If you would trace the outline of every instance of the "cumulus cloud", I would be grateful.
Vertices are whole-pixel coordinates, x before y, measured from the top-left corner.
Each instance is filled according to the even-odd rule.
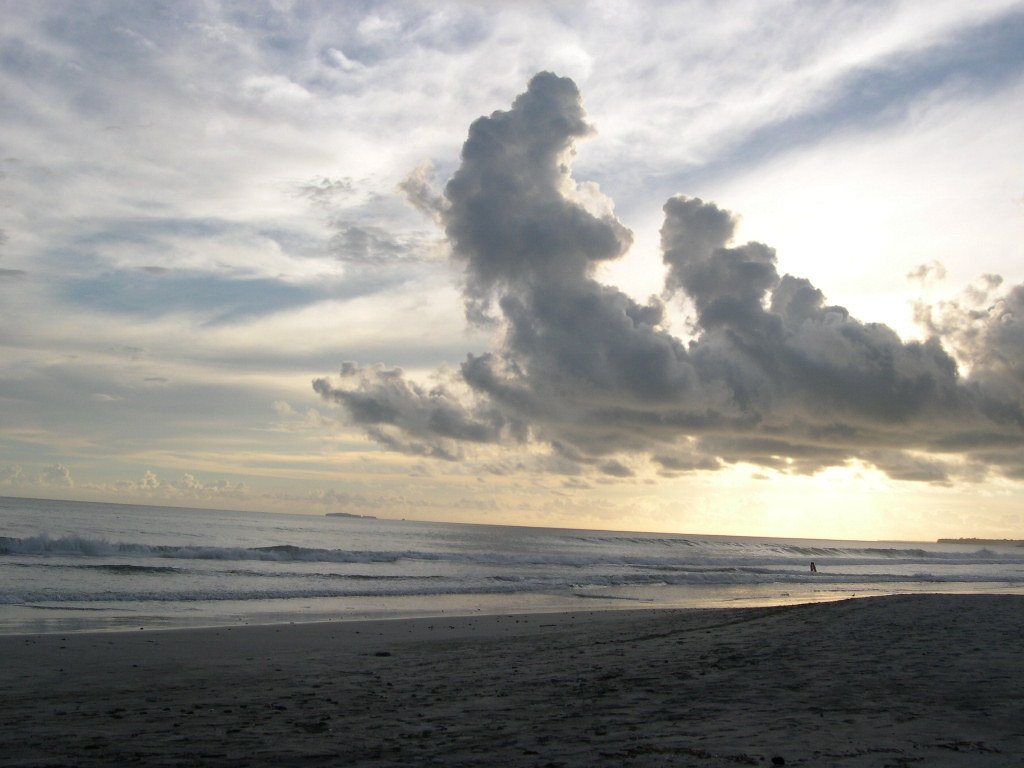
[[[314,390],[323,397],[344,407],[352,423],[364,427],[369,435],[387,447],[406,453],[453,460],[462,457],[461,443],[484,444],[526,439],[522,421],[506,416],[498,407],[486,402],[465,402],[461,395],[443,382],[428,388],[407,379],[400,370],[381,366],[367,367],[347,362],[342,368],[340,386],[336,386],[326,379],[318,379],[313,382]]]
[[[607,477],[631,477],[645,460],[664,473],[711,470],[737,461],[801,474],[855,461],[877,466],[894,478],[939,483],[984,477],[986,465],[1012,476],[1024,467],[1024,285],[994,299],[998,281],[988,278],[969,309],[956,303],[917,312],[930,334],[926,341],[903,341],[889,326],[857,320],[842,306],[831,304],[808,279],[779,273],[775,250],[760,242],[736,243],[734,214],[696,197],[675,196],[665,204],[661,234],[666,290],[643,303],[595,279],[595,266],[623,255],[633,238],[595,185],[578,183],[569,171],[575,142],[591,134],[574,82],[541,72],[507,110],[477,119],[470,127],[460,166],[444,189],[443,201],[421,206],[442,222],[454,261],[463,268],[466,317],[472,323],[493,323],[499,335],[491,351],[469,355],[449,382],[428,389],[394,368],[346,364],[339,382],[317,379],[313,388],[382,445],[409,453],[452,459],[472,445],[527,446],[547,451],[552,471],[588,468]],[[693,337],[685,341],[668,331],[664,302],[678,300],[694,310]],[[422,175],[410,188],[417,199],[432,200]],[[924,265],[912,278],[940,277],[937,265]]]
[[[462,151],[462,164],[444,190],[450,206],[442,218],[457,261],[464,263],[467,277],[465,288],[472,320],[480,304],[486,305],[495,291],[510,296],[551,282],[571,290],[596,262],[621,256],[631,243],[631,233],[608,212],[596,216],[581,204],[581,197],[568,165],[575,140],[592,132],[585,120],[579,93],[572,81],[544,72],[533,79],[527,91],[516,99],[511,110],[478,119],[472,125]]]
[[[18,464],[0,466],[0,486],[31,488],[69,489],[75,486],[71,471],[66,465],[55,463],[36,470],[24,468]]]
[[[113,486],[92,486],[96,489],[124,494],[137,495],[166,499],[177,499],[206,500],[220,498],[242,499],[248,497],[248,489],[245,483],[220,479],[209,481],[198,480],[192,473],[183,473],[180,478],[171,481],[163,478],[148,469],[140,479],[117,481]]]
[[[0,467],[0,486],[31,488],[69,489],[75,486],[71,471],[66,465],[55,463],[44,467],[37,471],[27,470],[17,463]]]
[[[53,464],[43,469],[37,479],[37,484],[42,486],[49,487],[72,488],[74,484],[69,468],[62,464]]]
[[[999,293],[1003,279],[996,275],[984,275],[978,283],[965,289],[959,298],[930,305],[919,301],[915,306],[915,318],[932,336],[940,337],[950,346],[957,358],[970,367],[973,377],[991,377],[999,371],[1009,372],[1011,377],[1019,381],[1024,373],[1020,356],[1024,339],[1024,286],[1013,287],[1006,293]]]
[[[0,466],[0,485],[8,485],[10,486],[23,484],[26,480],[24,473],[20,465],[15,464],[13,465]]]
[[[259,498],[274,502],[286,502],[293,510],[297,504],[315,508],[341,510],[356,514],[373,516],[382,510],[393,513],[397,510],[409,510],[428,507],[428,502],[410,499],[400,494],[367,494],[319,488],[303,493],[264,493]]]

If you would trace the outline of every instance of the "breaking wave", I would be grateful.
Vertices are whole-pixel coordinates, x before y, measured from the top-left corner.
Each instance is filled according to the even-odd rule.
[[[111,541],[76,536],[54,537],[40,535],[23,538],[0,537],[0,555],[30,555],[93,558],[150,558],[180,560],[241,561],[315,563],[393,563],[403,560],[444,561],[490,565],[558,565],[572,567],[618,564],[669,570],[691,570],[694,566],[755,568],[759,566],[780,566],[813,559],[820,564],[877,565],[900,563],[948,563],[961,565],[998,563],[1024,565],[1024,553],[1000,553],[984,548],[968,552],[927,550],[915,548],[801,546],[790,544],[718,540],[697,542],[685,539],[606,539],[575,537],[581,541],[615,544],[617,552],[588,551],[575,548],[568,552],[518,552],[406,550],[361,550],[314,548],[285,544],[254,547],[226,547],[183,545],[152,545]],[[621,547],[622,543],[643,545],[643,552]],[[659,554],[647,554],[656,548]]]

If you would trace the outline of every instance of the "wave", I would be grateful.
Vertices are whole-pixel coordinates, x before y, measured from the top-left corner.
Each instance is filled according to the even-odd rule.
[[[972,565],[1024,566],[1024,553],[998,553],[984,547],[969,553],[911,548],[805,546],[779,543],[713,541],[705,542],[671,539],[605,539],[608,544],[619,544],[619,551],[597,551],[578,548],[556,553],[524,552],[404,550],[356,550],[307,547],[286,544],[251,547],[228,547],[185,545],[159,545],[119,542],[76,536],[53,537],[39,535],[25,538],[0,537],[0,556],[52,556],[82,558],[127,558],[205,561],[253,561],[275,563],[322,563],[355,564],[394,563],[404,560],[432,561],[485,566],[555,566],[565,568],[585,568],[597,566],[619,566],[654,570],[691,572],[695,570],[770,568],[805,563],[812,559],[822,566],[871,566],[920,563],[931,566],[943,564]],[[103,568],[120,568],[123,572],[153,570],[161,566],[103,564]],[[641,550],[621,546],[623,541],[650,545]],[[663,546],[685,541],[684,547]],[[595,537],[586,540],[594,544]]]
[[[64,566],[100,571],[113,574],[133,576],[140,575],[160,575],[174,573],[183,573],[184,569],[167,566],[156,566],[140,565],[121,563],[110,563],[112,564]]]
[[[113,542],[76,536],[56,537],[41,535],[24,538],[0,537],[0,555],[37,555],[83,557],[105,557],[126,556],[175,559],[201,560],[289,562],[325,562],[348,563],[391,562],[408,557],[419,557],[423,559],[441,559],[441,555],[431,553],[334,550],[283,545],[275,545],[249,548],[184,545],[150,545],[137,543]]]
[[[989,558],[999,558],[1008,557],[1024,559],[1024,553],[999,553],[985,547],[968,552],[931,550],[920,547],[872,546],[840,546],[800,544],[775,540],[759,540],[727,539],[712,537],[700,540],[674,537],[602,536],[566,536],[569,541],[592,544],[619,545],[628,544],[667,549],[700,550],[705,552],[732,553],[742,553],[747,556],[770,555],[841,559],[870,557],[882,560],[911,558],[928,560],[932,559]]]

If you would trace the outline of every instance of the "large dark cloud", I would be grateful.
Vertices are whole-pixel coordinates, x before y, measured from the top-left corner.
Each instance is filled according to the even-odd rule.
[[[451,386],[426,390],[395,369],[347,365],[339,383],[318,379],[314,388],[384,445],[412,453],[455,459],[464,444],[533,444],[549,447],[551,466],[562,472],[588,467],[614,477],[629,477],[644,460],[666,473],[716,469],[726,463],[745,462],[791,472],[808,472],[857,460],[877,466],[895,478],[942,483],[957,477],[980,480],[991,467],[1009,476],[1024,475],[1024,285],[978,309],[951,304],[917,313],[932,334],[926,342],[905,342],[884,324],[860,322],[804,278],[778,274],[775,250],[761,243],[734,244],[735,218],[712,203],[679,195],[666,202],[662,241],[666,293],[643,304],[594,278],[595,265],[623,254],[633,238],[592,186],[578,185],[569,171],[574,142],[590,133],[574,82],[541,72],[511,106],[472,123],[459,168],[430,210],[443,225],[455,260],[464,267],[466,310],[469,321],[498,323],[502,338],[491,352],[466,357]],[[663,301],[678,299],[695,309],[694,337],[685,341],[667,331]],[[419,205],[428,193],[420,183],[413,186]]]

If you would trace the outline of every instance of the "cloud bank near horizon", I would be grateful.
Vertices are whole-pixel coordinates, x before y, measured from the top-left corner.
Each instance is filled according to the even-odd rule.
[[[463,294],[469,323],[492,324],[499,330],[493,350],[468,355],[455,374],[430,388],[410,379],[400,369],[346,362],[337,381],[317,378],[313,387],[324,399],[342,406],[350,422],[388,449],[444,459],[461,459],[473,445],[542,449],[538,466],[572,475],[590,468],[610,477],[628,477],[646,462],[669,474],[746,463],[788,472],[809,473],[854,461],[877,467],[894,479],[936,482],[983,479],[989,472],[1024,479],[1024,285],[997,295],[998,279],[990,276],[984,289],[975,289],[972,305],[949,302],[937,307],[918,306],[917,317],[930,334],[926,341],[904,341],[887,325],[860,321],[841,306],[831,305],[809,279],[778,272],[775,250],[761,242],[734,243],[735,215],[697,197],[674,196],[665,203],[661,240],[665,278],[663,295],[642,303],[594,278],[596,265],[623,256],[633,237],[594,184],[576,182],[569,169],[575,142],[591,134],[574,81],[542,71],[510,107],[472,123],[459,166],[435,208],[456,260],[464,269]],[[692,338],[683,339],[668,330],[665,302],[681,301],[694,313]]]

